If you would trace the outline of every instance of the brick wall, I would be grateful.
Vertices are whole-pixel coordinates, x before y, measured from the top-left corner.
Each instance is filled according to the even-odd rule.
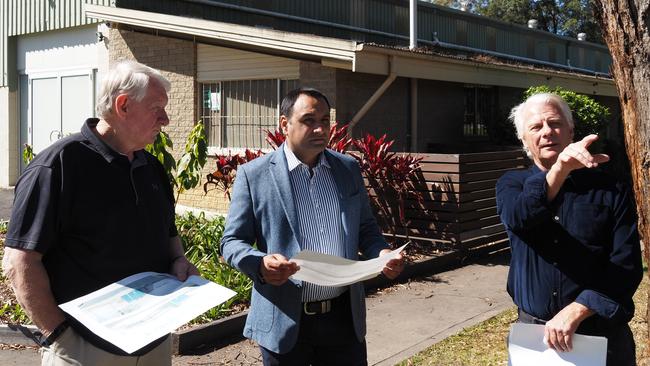
[[[193,42],[178,39],[162,37],[141,33],[117,29],[111,29],[109,39],[109,65],[121,60],[134,60],[159,70],[173,84],[169,93],[169,102],[166,109],[170,119],[170,123],[165,129],[172,139],[174,143],[173,155],[177,160],[183,152],[187,137],[198,117],[197,105],[196,68],[196,48]],[[178,204],[226,213],[228,205],[221,192],[214,190],[205,195],[202,185],[205,181],[204,177],[200,186],[194,190],[183,193],[178,200]],[[214,159],[209,159],[202,174],[203,177],[214,170]]]
[[[353,133],[354,137],[360,137],[367,133],[379,136],[386,133],[390,139],[394,139],[395,143],[393,147],[394,151],[405,151],[406,142],[406,127],[408,122],[409,104],[408,96],[409,90],[409,80],[405,78],[397,78],[355,127]],[[340,122],[348,123],[386,79],[386,76],[357,73],[345,70],[337,70],[337,97],[339,102],[338,117]]]
[[[328,99],[331,105],[330,116],[332,121],[337,121],[337,100],[336,77],[336,69],[320,65],[322,64],[311,62],[300,62],[300,86],[316,88],[322,92]]]

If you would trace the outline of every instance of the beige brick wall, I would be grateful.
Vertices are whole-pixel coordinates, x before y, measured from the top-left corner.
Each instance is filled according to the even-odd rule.
[[[194,42],[117,29],[111,29],[109,39],[109,65],[121,60],[134,60],[157,69],[171,82],[172,86],[169,95],[169,103],[167,107],[170,123],[165,129],[172,139],[174,146],[173,154],[176,159],[180,157],[184,150],[186,139],[194,124],[198,120],[197,103],[196,70],[196,48]],[[203,190],[204,177],[215,169],[214,159],[208,159],[202,175],[203,177],[200,186],[193,190],[183,193],[178,200],[178,204],[225,213],[229,207],[223,193],[217,190],[212,190],[206,195]]]
[[[300,86],[314,88],[320,90],[328,99],[332,107],[330,111],[331,119],[333,121],[337,121],[337,116],[336,69],[323,66],[318,63],[304,61],[300,63]]]

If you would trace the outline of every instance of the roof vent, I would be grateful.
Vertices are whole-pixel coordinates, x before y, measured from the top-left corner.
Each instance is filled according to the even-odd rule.
[[[580,41],[586,41],[587,38],[587,34],[583,32],[577,34],[577,39]]]
[[[539,28],[538,27],[538,20],[534,19],[529,19],[527,23],[528,28],[535,29]]]

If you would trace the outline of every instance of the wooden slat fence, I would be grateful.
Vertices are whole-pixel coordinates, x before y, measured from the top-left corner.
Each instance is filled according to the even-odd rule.
[[[441,250],[467,250],[488,245],[506,245],[507,236],[497,214],[495,194],[495,184],[499,177],[509,170],[526,168],[530,163],[522,151],[491,152],[460,154],[413,154],[423,158],[417,180],[414,184],[414,189],[422,193],[425,199],[407,198],[404,202],[404,220],[399,220],[399,204],[394,192],[376,192],[367,179],[368,190],[379,222],[388,240],[400,243],[408,238],[420,245],[432,245]]]

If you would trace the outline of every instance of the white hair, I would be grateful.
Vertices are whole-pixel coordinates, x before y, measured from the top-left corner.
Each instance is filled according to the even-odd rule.
[[[110,116],[113,111],[113,105],[116,97],[122,94],[126,94],[137,101],[141,101],[146,95],[151,78],[155,79],[168,93],[171,88],[171,83],[158,71],[152,68],[134,61],[121,61],[112,68],[103,80],[100,92],[97,100],[96,111],[98,116],[102,118],[106,118]]]
[[[570,108],[564,99],[558,95],[553,93],[538,93],[529,97],[522,103],[512,108],[509,118],[514,125],[519,140],[523,142],[523,137],[526,121],[524,119],[526,113],[529,107],[536,104],[550,104],[558,108],[563,117],[567,122],[572,131],[574,128],[574,122]],[[531,157],[531,155],[527,147],[523,144],[524,151]]]

